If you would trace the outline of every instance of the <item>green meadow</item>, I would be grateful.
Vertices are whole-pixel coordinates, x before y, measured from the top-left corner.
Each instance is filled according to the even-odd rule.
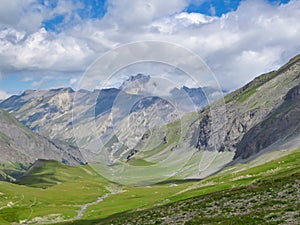
[[[73,167],[67,166],[57,162],[40,160],[29,172],[16,183],[0,182],[0,224],[22,223],[39,224],[43,223],[78,224],[122,224],[122,221],[129,220],[145,214],[145,218],[151,217],[153,222],[161,222],[160,216],[153,214],[153,210],[161,208],[161,212],[169,212],[172,205],[186,201],[186,209],[192,208],[194,198],[203,199],[218,198],[222,199],[226,195],[229,199],[238,198],[229,196],[238,196],[246,192],[255,193],[256,189],[250,187],[258,187],[257,190],[264,190],[271,187],[281,186],[283,181],[290,182],[290,178],[299,179],[300,169],[300,149],[272,152],[266,154],[246,164],[238,164],[228,167],[216,174],[200,181],[191,180],[187,181],[169,179],[159,184],[138,187],[130,186],[124,186],[110,182],[99,175],[88,165]],[[191,216],[191,221],[186,224],[197,224],[201,219]],[[206,218],[206,223],[215,223],[211,218]],[[142,218],[139,222],[147,224]],[[80,209],[83,215],[77,214]],[[97,202],[98,197],[104,198]],[[198,203],[199,207],[206,207]],[[291,211],[296,211],[292,206]],[[90,204],[83,209],[86,204]]]

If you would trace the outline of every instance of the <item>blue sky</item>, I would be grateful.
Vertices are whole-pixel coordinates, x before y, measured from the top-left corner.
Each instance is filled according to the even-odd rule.
[[[82,19],[97,19],[102,18],[105,14],[107,10],[107,2],[104,0],[93,0],[83,1],[85,0],[78,1],[72,0],[73,4],[79,4],[82,6],[75,10],[74,15],[78,16]],[[54,16],[51,19],[43,21],[42,25],[47,29],[45,30],[56,32],[58,31],[62,28],[58,27],[63,24],[65,17],[66,16],[62,14],[58,14]],[[57,7],[58,1],[58,0],[47,1],[45,4],[45,0],[41,0],[41,4],[49,8],[53,8]],[[73,24],[69,24],[67,25],[71,25]]]
[[[28,80],[24,78],[24,74],[20,74],[16,73],[18,74],[9,74],[8,76],[4,76],[1,80],[0,85],[0,90],[5,90],[9,93],[17,94],[21,94],[24,90],[33,89],[46,89],[60,87],[65,87],[67,83],[68,85],[66,86],[72,86],[69,82],[69,78],[64,78],[63,76],[57,77],[54,79],[49,79],[43,80],[37,79],[37,80],[33,78]],[[74,85],[73,88],[75,88]]]
[[[185,11],[190,13],[195,12],[211,16],[217,16],[219,17],[229,12],[234,11],[237,9],[241,1],[242,0],[205,0],[207,1],[199,0],[194,0],[196,1],[191,1],[189,5],[185,9]],[[107,7],[108,5],[107,1],[103,0],[93,0],[83,1],[85,0],[78,1],[72,0],[75,4],[79,2],[83,6],[75,12],[82,19],[98,19],[103,17],[107,11]],[[60,25],[62,25],[65,19],[64,15],[58,14],[52,18],[48,20],[43,21],[43,25],[47,30],[51,31],[56,32],[60,30]],[[277,5],[281,4],[285,4],[289,2],[289,0],[268,0],[269,3]],[[58,0],[53,0],[48,3],[47,7],[52,8],[56,8]],[[41,0],[41,4],[45,5],[45,0]]]
[[[23,89],[24,90],[32,88],[31,85],[30,87],[31,82],[25,82],[21,81],[21,77],[20,75],[12,74],[8,75],[10,76],[5,76],[1,79],[0,84],[0,89],[4,90],[10,93],[21,93]]]
[[[114,48],[127,43],[146,40],[156,40],[170,42],[181,45],[199,55],[212,69],[225,89],[231,90],[241,86],[261,73],[277,68],[300,51],[299,12],[300,0],[243,0],[223,0],[148,0],[92,0],[86,1],[64,0],[45,0],[33,1],[3,0],[5,7],[0,8],[0,99],[12,94],[20,93],[26,89],[44,89],[65,86],[71,86],[75,88],[85,70],[97,57]]]
[[[241,0],[212,0],[208,1],[196,1],[192,3],[187,7],[187,11],[190,12],[196,12],[201,13],[212,16],[217,16],[219,17],[229,12],[234,11],[237,9],[241,1]],[[284,4],[289,2],[289,0],[268,0],[269,3],[278,5],[279,4]]]

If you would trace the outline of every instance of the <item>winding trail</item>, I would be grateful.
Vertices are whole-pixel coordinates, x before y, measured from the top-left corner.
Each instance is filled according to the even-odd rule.
[[[96,201],[92,202],[82,205],[80,210],[78,211],[76,219],[81,219],[83,217],[84,213],[88,208],[90,206],[95,205],[101,202],[106,198],[110,196],[110,194],[106,194],[100,197],[98,197],[98,199]]]
[[[112,195],[124,192],[123,190],[118,187],[114,186],[107,186],[106,189],[110,193],[107,193],[102,196],[98,197],[96,201],[88,203],[81,205],[79,210],[77,212],[77,216],[75,216],[72,218],[68,219],[58,218],[54,220],[52,219],[48,219],[47,216],[38,219],[37,221],[35,217],[31,222],[28,218],[27,220],[22,222],[21,224],[27,224],[25,225],[32,224],[44,224],[42,225],[54,224],[64,222],[73,222],[73,221],[81,219],[84,215],[84,214],[90,206],[99,204],[101,202]]]

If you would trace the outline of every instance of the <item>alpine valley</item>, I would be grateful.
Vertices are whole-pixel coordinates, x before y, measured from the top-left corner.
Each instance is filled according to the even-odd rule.
[[[150,76],[141,74],[129,77],[120,87],[100,90],[73,90],[69,88],[46,90],[28,90],[19,95],[12,96],[0,103],[0,224],[300,224],[300,55],[297,55],[279,69],[259,76],[243,87],[222,97],[223,93],[212,87],[191,88],[187,87],[175,87],[163,97],[156,97],[149,91],[155,84]],[[101,176],[97,151],[105,152],[104,159],[108,168],[118,171],[127,165],[122,173],[133,175],[129,183],[127,178]],[[148,174],[152,166],[161,165],[152,177]],[[157,182],[147,182],[142,179],[149,176]],[[216,101],[211,103],[206,100],[208,96]],[[166,173],[171,175],[162,179]]]

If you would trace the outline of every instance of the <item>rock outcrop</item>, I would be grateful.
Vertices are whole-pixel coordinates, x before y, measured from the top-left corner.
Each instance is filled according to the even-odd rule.
[[[299,132],[300,117],[299,116],[299,95],[300,73],[300,54],[292,59],[285,65],[276,71],[261,75],[248,84],[234,92],[224,97],[226,108],[226,122],[219,124],[213,124],[216,120],[212,121],[211,110],[218,111],[218,101],[207,108],[200,113],[199,125],[195,132],[198,132],[198,142],[193,144],[200,150],[208,150],[215,147],[212,138],[212,125],[219,127],[217,132],[222,133],[221,138],[222,145],[216,147],[218,151],[230,151],[235,152],[235,158],[247,158],[252,155],[257,153],[277,141],[285,139]]]

